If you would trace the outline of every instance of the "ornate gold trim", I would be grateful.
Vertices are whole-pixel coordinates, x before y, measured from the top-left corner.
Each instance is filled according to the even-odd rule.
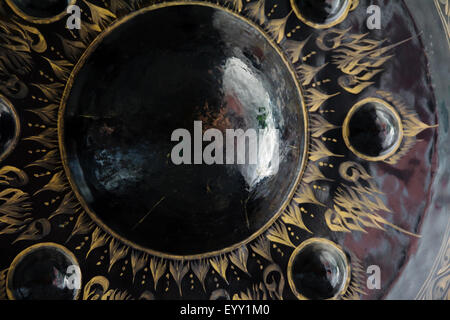
[[[62,161],[64,169],[71,187],[77,198],[92,220],[97,224],[105,231],[125,244],[133,248],[150,254],[158,257],[179,260],[194,260],[218,256],[222,254],[228,253],[254,240],[272,226],[291,202],[306,168],[309,142],[308,119],[309,119],[301,87],[293,67],[290,61],[276,43],[262,28],[252,21],[225,7],[212,3],[197,1],[176,1],[166,3],[158,4],[143,8],[125,17],[121,20],[114,23],[97,36],[84,52],[72,71],[67,81],[61,101],[60,108],[58,114],[58,138]],[[67,162],[67,155],[64,140],[64,115],[68,97],[76,75],[79,71],[88,57],[97,47],[106,35],[122,24],[141,14],[151,11],[166,7],[179,6],[182,5],[197,5],[222,10],[245,22],[260,32],[261,34],[277,52],[282,59],[289,71],[296,85],[299,96],[302,102],[301,106],[304,118],[304,146],[302,160],[298,170],[296,179],[293,184],[286,199],[276,214],[261,228],[246,239],[229,247],[219,250],[193,255],[174,255],[156,251],[139,245],[121,236],[104,224],[90,208],[81,195],[77,186],[74,181]],[[299,156],[302,150],[298,150]]]
[[[351,278],[351,272],[350,265],[348,261],[347,257],[342,248],[333,242],[327,239],[323,238],[310,238],[310,239],[303,241],[292,253],[288,263],[287,270],[287,276],[290,287],[295,296],[300,300],[310,300],[298,292],[295,286],[292,275],[292,270],[295,257],[297,256],[299,252],[309,245],[315,243],[325,244],[325,245],[334,247],[338,252],[341,256],[346,265],[346,270],[347,272],[345,282],[340,291],[333,297],[325,300],[335,300],[342,296],[347,290],[349,286]]]
[[[402,121],[396,109],[382,99],[370,97],[362,100],[358,102],[351,108],[346,117],[343,124],[342,131],[343,136],[346,146],[356,155],[362,159],[373,162],[386,160],[394,155],[400,147],[403,140],[403,126]],[[349,140],[349,123],[354,113],[363,105],[371,102],[381,104],[391,112],[394,116],[396,120],[399,127],[399,135],[397,138],[396,144],[393,146],[389,152],[381,156],[375,157],[368,156],[356,150]]]

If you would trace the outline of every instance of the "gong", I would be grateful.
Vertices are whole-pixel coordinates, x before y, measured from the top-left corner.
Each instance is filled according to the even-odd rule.
[[[0,6],[0,300],[57,300],[220,299],[245,300],[448,299],[449,205],[448,67],[449,49],[448,6],[445,1],[287,0],[152,1],[148,0],[5,0]]]

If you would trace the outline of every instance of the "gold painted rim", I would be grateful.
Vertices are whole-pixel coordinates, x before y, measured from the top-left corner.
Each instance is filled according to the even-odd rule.
[[[10,145],[0,156],[0,162],[1,162],[7,158],[12,152],[16,147],[19,141],[20,136],[21,132],[21,127],[20,118],[17,111],[14,107],[13,105],[7,98],[0,94],[0,102],[3,101],[8,108],[12,111],[15,122],[15,134]]]
[[[275,41],[268,36],[261,27],[249,19],[229,9],[213,3],[194,1],[176,1],[172,2],[164,3],[149,6],[136,11],[109,26],[92,41],[79,60],[76,64],[69,77],[61,100],[60,108],[58,114],[58,139],[63,167],[71,187],[81,205],[86,211],[92,220],[106,232],[130,247],[158,257],[176,260],[196,260],[208,258],[228,253],[251,242],[267,230],[281,215],[292,199],[306,168],[309,145],[308,114],[300,84],[295,71],[290,61]],[[96,49],[105,36],[122,24],[144,13],[167,7],[178,6],[203,6],[221,10],[230,14],[248,24],[259,32],[277,52],[287,67],[297,88],[298,94],[301,101],[300,111],[302,112],[304,129],[304,143],[302,159],[297,171],[297,176],[286,199],[282,204],[280,208],[266,224],[257,231],[245,239],[233,245],[223,249],[192,255],[177,255],[160,252],[137,244],[119,235],[104,223],[90,208],[82,196],[73,178],[67,162],[67,154],[64,141],[64,116],[68,98],[75,78],[87,59],[91,52]]]
[[[355,104],[351,109],[347,115],[344,121],[342,131],[343,136],[346,146],[356,155],[362,159],[374,162],[383,161],[393,156],[401,146],[403,139],[403,124],[398,112],[395,108],[385,101],[378,98],[371,97],[362,100]],[[386,108],[394,117],[397,122],[399,129],[399,134],[396,142],[394,146],[390,148],[390,151],[383,155],[375,157],[368,156],[356,150],[351,143],[349,139],[350,130],[349,127],[349,123],[354,113],[361,107],[368,103],[374,103],[379,104]]]
[[[57,15],[52,17],[43,18],[35,17],[29,15],[22,11],[13,1],[14,0],[6,0],[6,2],[14,13],[24,20],[32,23],[41,24],[49,24],[57,21],[61,19],[65,16],[67,15],[67,14],[66,10]],[[77,0],[70,0],[67,5],[66,9],[70,6],[75,4]],[[41,1],[39,0],[34,0],[37,1]]]
[[[39,243],[26,248],[22,251],[16,256],[11,264],[7,273],[6,280],[6,289],[7,295],[9,300],[16,300],[13,293],[10,288],[10,282],[13,278],[16,266],[20,263],[25,256],[32,252],[44,247],[56,249],[66,255],[73,264],[79,267],[80,266],[77,259],[73,253],[65,247],[59,244],[50,242],[45,242],[43,243]],[[81,288],[76,290],[73,300],[78,300],[81,292]],[[82,275],[80,272],[80,283],[82,283]]]
[[[292,270],[294,261],[299,252],[304,249],[308,245],[316,243],[323,244],[327,246],[331,246],[336,249],[338,253],[342,258],[346,266],[346,278],[344,284],[341,289],[337,292],[335,296],[324,300],[336,300],[346,292],[349,286],[351,278],[351,274],[350,265],[348,261],[347,257],[342,248],[333,242],[327,239],[323,238],[311,238],[301,243],[296,249],[295,249],[290,258],[288,263],[287,270],[287,276],[289,285],[292,291],[296,297],[300,300],[310,300],[298,292],[292,277]]]
[[[344,21],[348,15],[348,12],[349,14],[351,8],[354,9],[354,7],[353,0],[344,0],[347,1],[347,2],[344,8],[340,14],[339,14],[338,18],[330,22],[325,24],[321,24],[310,21],[310,20],[303,16],[300,10],[297,5],[296,0],[290,0],[291,6],[298,19],[299,19],[304,23],[307,25],[316,29],[323,29],[330,28]],[[358,4],[357,2],[356,7]]]

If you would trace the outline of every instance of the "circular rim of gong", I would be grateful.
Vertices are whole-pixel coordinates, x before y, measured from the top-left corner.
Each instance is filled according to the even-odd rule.
[[[9,147],[1,154],[0,155],[0,162],[4,161],[13,151],[16,147],[19,141],[20,136],[21,132],[21,124],[18,112],[17,111],[13,105],[6,97],[1,94],[0,95],[0,101],[3,101],[5,104],[11,111],[14,118],[16,129],[15,127],[15,132],[14,137]]]
[[[323,238],[311,238],[304,241],[294,250],[289,259],[287,269],[287,276],[289,285],[291,289],[295,296],[300,300],[311,300],[298,292],[292,277],[292,270],[294,261],[298,254],[300,252],[306,247],[311,244],[319,243],[320,244],[333,247],[338,253],[344,261],[346,268],[346,278],[344,284],[340,290],[332,297],[324,300],[336,300],[346,292],[349,286],[351,279],[351,271],[349,262],[347,257],[345,253],[342,248],[333,242],[327,239]]]
[[[21,251],[13,260],[8,269],[6,277],[6,292],[9,300],[16,300],[14,295],[10,288],[10,281],[12,281],[16,267],[27,255],[39,249],[46,247],[55,249],[61,252],[67,256],[75,266],[81,267],[75,255],[70,250],[63,246],[59,244],[51,242],[44,242],[42,243],[38,243],[34,245],[28,247]],[[76,290],[76,292],[72,300],[78,300],[81,293],[81,288]],[[80,283],[82,283],[82,275],[80,272]]]
[[[6,2],[11,9],[14,13],[25,21],[37,24],[49,24],[58,21],[68,14],[66,9],[70,6],[75,5],[77,0],[70,0],[67,5],[65,11],[63,11],[57,15],[50,17],[43,18],[30,16],[21,10],[13,1],[14,0],[6,0]]]
[[[341,13],[337,16],[337,18],[327,23],[322,24],[314,22],[305,17],[301,12],[296,3],[296,0],[290,0],[291,6],[297,18],[310,27],[317,29],[325,29],[330,28],[344,21],[353,7],[354,7],[353,0],[344,0],[347,2]]]
[[[149,6],[134,12],[126,16],[109,26],[92,41],[76,64],[67,81],[61,101],[58,116],[58,139],[63,167],[70,185],[78,200],[93,221],[106,232],[130,247],[158,257],[179,260],[194,260],[212,257],[230,252],[251,242],[272,226],[292,200],[295,192],[300,182],[306,168],[309,145],[309,134],[308,111],[306,107],[300,83],[291,62],[283,51],[271,37],[258,25],[246,17],[239,14],[229,9],[213,3],[194,1],[175,1],[173,2],[163,3]],[[162,252],[148,248],[133,242],[120,235],[104,223],[88,205],[81,194],[76,183],[73,178],[71,171],[68,165],[64,137],[64,118],[67,102],[76,76],[83,66],[85,62],[106,36],[116,29],[119,26],[139,15],[152,11],[167,7],[172,7],[175,6],[203,6],[223,11],[243,21],[260,33],[278,54],[286,66],[291,75],[296,87],[300,99],[299,112],[303,117],[304,132],[303,143],[304,143],[303,154],[299,149],[299,155],[301,158],[297,167],[297,173],[293,184],[279,210],[258,230],[243,240],[231,246],[218,250],[192,255],[176,255]]]
[[[362,159],[373,162],[383,161],[393,156],[398,150],[402,144],[404,135],[403,126],[402,120],[399,114],[395,108],[385,101],[379,98],[369,97],[358,102],[351,108],[346,117],[343,124],[342,131],[344,141],[347,147],[357,156]],[[368,103],[372,103],[379,104],[386,108],[393,116],[397,123],[399,131],[398,137],[396,139],[395,145],[391,147],[387,153],[376,157],[366,155],[355,149],[355,147],[351,144],[349,136],[350,134],[350,130],[349,126],[352,116],[363,106]]]

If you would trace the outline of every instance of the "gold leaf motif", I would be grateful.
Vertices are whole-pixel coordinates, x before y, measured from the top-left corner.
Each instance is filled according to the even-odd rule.
[[[86,259],[92,251],[96,249],[105,245],[109,239],[109,236],[101,231],[100,228],[96,227],[91,237],[91,242],[90,247],[86,255]]]
[[[72,215],[76,213],[79,206],[79,202],[75,201],[73,192],[68,192],[64,197],[57,209],[52,213],[48,219],[51,219],[56,216],[61,215]]]
[[[88,6],[90,10],[93,23],[98,26],[102,29],[105,29],[113,20],[117,18],[115,14],[108,10],[95,5],[85,0],[84,1],[84,3]]]
[[[56,83],[44,84],[36,84],[32,83],[31,85],[39,89],[45,96],[46,97],[53,102],[57,102],[59,103],[63,88],[64,88],[64,84],[54,82]]]
[[[300,64],[302,65],[298,66],[296,70],[298,71],[300,75],[299,77],[301,81],[303,86],[307,86],[311,84],[311,83],[320,71],[327,66],[328,63],[326,63],[321,66],[316,67],[305,64]]]
[[[306,90],[305,98],[307,107],[308,107],[310,112],[314,112],[318,111],[321,106],[328,100],[340,94],[339,92],[334,94],[329,95],[321,92],[318,90],[313,88],[309,88],[311,89]]]
[[[38,135],[25,138],[22,140],[29,141],[34,141],[39,143],[48,148],[56,148],[58,142],[57,137],[57,129],[55,128],[48,128]]]
[[[219,256],[221,257],[216,257],[210,260],[211,265],[216,272],[224,279],[227,284],[228,284],[227,276],[226,276],[228,265],[228,259],[224,256]]]
[[[210,266],[206,261],[200,260],[202,261],[196,261],[191,264],[191,268],[194,273],[202,285],[204,292],[206,292],[205,284],[205,280],[210,267]]]
[[[63,171],[60,171],[55,174],[54,174],[49,183],[35,193],[34,195],[36,195],[42,192],[47,191],[52,191],[56,192],[61,193],[68,189],[69,187],[68,183],[65,178],[65,175]]]
[[[293,64],[297,63],[300,59],[302,57],[302,53],[305,46],[311,37],[310,35],[308,38],[302,41],[286,40],[284,44],[283,45]]]
[[[360,0],[351,0],[351,6],[349,10],[349,11],[353,11],[358,7]]]
[[[404,156],[409,152],[417,141],[415,137],[423,131],[432,128],[438,127],[438,125],[428,125],[420,121],[419,117],[415,110],[409,107],[403,102],[399,99],[394,97],[391,93],[380,90],[376,92],[382,97],[388,101],[393,104],[398,111],[401,116],[402,120],[403,130],[403,134],[404,138],[402,144],[396,154],[390,158],[385,160],[386,163],[392,164],[396,164]]]
[[[51,171],[61,168],[61,161],[59,151],[58,149],[54,149],[49,151],[41,158],[26,166],[26,168],[35,166],[38,167],[44,168]]]
[[[235,265],[241,270],[246,273],[249,274],[248,270],[247,270],[248,250],[246,246],[244,246],[240,248],[239,249],[232,252],[231,253],[229,257],[230,261]]]
[[[110,10],[115,13],[116,13],[119,11],[131,11],[132,9],[130,5],[131,4],[129,4],[123,0],[114,0],[110,2]]]
[[[4,40],[0,46],[8,49],[14,51],[29,52],[32,50],[38,53],[43,53],[47,48],[47,44],[44,38],[37,28],[29,26],[23,25],[14,21],[10,23],[3,21],[0,24],[0,30],[3,33],[0,33],[0,39]]]
[[[430,128],[435,128],[438,126],[430,126],[420,121],[417,116],[411,115],[407,115],[403,121],[404,131],[404,135],[408,137],[414,137],[416,136],[423,131]]]
[[[9,50],[13,52],[10,53],[19,52],[26,53],[30,53],[31,49],[29,44],[28,37],[24,30],[20,26],[19,24],[6,22],[7,21],[0,21],[0,32],[1,30],[0,37],[1,41],[0,46]]]
[[[66,60],[63,60],[53,61],[49,59],[44,57],[44,59],[48,62],[51,67],[57,78],[63,81],[67,80],[69,76],[71,71],[69,68],[73,67],[72,63]]]
[[[94,224],[92,220],[90,220],[85,212],[82,212],[79,216],[76,222],[73,230],[71,234],[66,241],[66,244],[73,236],[78,235],[83,235],[87,234],[91,231],[94,226]]]
[[[0,206],[0,225],[6,225],[0,231],[0,235],[5,234],[13,234],[22,230],[26,227],[27,223],[33,219],[30,218],[31,212],[31,202],[29,202],[29,195],[26,193],[18,189],[9,188],[0,192],[0,203],[2,203]]]
[[[170,271],[179,289],[179,293],[181,297],[182,295],[182,281],[185,275],[188,273],[189,269],[189,263],[185,264],[184,263],[183,261],[174,261],[170,263],[170,268],[169,266]]]
[[[318,201],[315,196],[314,193],[309,185],[305,184],[301,184],[296,192],[295,192],[293,200],[298,204],[302,204],[307,203],[315,204],[321,206],[325,206],[325,205]]]
[[[156,292],[157,285],[160,279],[164,273],[165,272],[167,263],[161,259],[161,260],[156,259],[158,258],[151,258],[150,263],[150,269],[153,277],[154,285],[154,289]]]
[[[335,181],[333,180],[328,178],[321,172],[320,168],[312,163],[307,167],[307,168],[303,177],[303,182],[307,184],[310,184],[315,181]]]
[[[256,253],[263,257],[265,259],[273,263],[273,259],[271,255],[270,248],[270,242],[264,237],[260,237],[258,241],[254,244],[251,245],[251,249]]]
[[[344,292],[342,296],[342,300],[360,300],[361,296],[367,294],[364,290],[367,278],[367,274],[361,263],[361,260],[357,258],[355,254],[350,253],[350,260],[351,268],[350,266],[351,273],[350,278],[350,282],[346,292]]]
[[[308,229],[304,223],[302,218],[302,214],[298,206],[294,205],[289,205],[285,211],[284,215],[281,217],[284,223],[294,225],[312,234],[312,232]]]
[[[19,241],[27,240],[31,240],[35,241],[40,240],[47,236],[50,233],[51,229],[51,225],[50,223],[47,219],[43,218],[34,221],[29,225],[27,229],[16,238],[12,243],[13,244]]]
[[[120,260],[126,257],[127,253],[128,253],[129,247],[124,245],[121,246],[119,241],[113,238],[110,242],[109,247],[110,264],[109,265],[108,272],[110,272],[113,266]]]
[[[353,94],[356,95],[360,93],[367,88],[374,84],[374,82],[364,81],[363,81],[359,78],[355,76],[349,75],[345,75],[347,76],[342,76],[338,78],[338,83],[342,88],[348,92]],[[377,70],[376,73],[380,72],[382,70]]]
[[[410,108],[403,102],[399,99],[394,97],[392,93],[382,91],[375,92],[388,101],[392,103],[399,112],[403,120],[402,121],[404,129],[404,136],[410,137],[414,137],[421,132],[426,129],[431,128],[435,128],[438,126],[433,126],[427,125],[420,121],[419,117],[414,109]]]
[[[5,166],[0,169],[0,185],[15,187],[20,187],[26,185],[29,181],[28,175],[22,170],[12,166]]]
[[[286,246],[287,246],[295,248],[295,245],[291,242],[287,229],[285,225],[281,223],[276,223],[273,227],[269,229],[267,237],[270,241],[282,244]]]
[[[285,30],[287,22],[289,18],[293,11],[291,11],[285,18],[277,19],[273,19],[268,22],[267,27],[267,31],[273,36],[275,40],[278,44],[284,39],[285,35]]]
[[[131,263],[133,276],[132,280],[134,284],[135,277],[138,272],[144,268],[147,263],[148,258],[147,254],[144,253],[140,254],[137,251],[133,250],[131,254],[131,259],[130,257]]]
[[[56,125],[57,121],[59,105],[55,104],[51,104],[47,106],[42,108],[34,109],[28,109],[26,110],[35,114],[41,118],[46,124],[52,125]]]
[[[109,288],[109,280],[103,276],[95,276],[87,283],[84,289],[83,294],[83,300],[100,300],[102,296],[106,293]]]
[[[243,0],[224,0],[228,3],[230,3],[234,10],[239,13],[242,11],[243,7]]]
[[[377,211],[387,209],[382,200],[376,195],[361,191],[357,192],[349,186],[341,185],[337,190],[334,199],[334,212],[328,212],[326,215],[326,221],[333,224],[328,226],[333,230],[342,229],[365,232],[366,232],[364,228],[374,228],[382,230],[386,229],[382,226],[389,226],[401,232],[411,236],[418,236],[415,234],[407,231],[394,225],[377,213]]]
[[[340,127],[331,124],[325,119],[319,115],[317,114],[311,114],[310,119],[310,129],[312,137],[317,138],[321,137],[321,136],[329,131],[339,128]]]
[[[66,57],[72,61],[78,61],[82,54],[86,48],[86,46],[83,42],[79,41],[74,41],[68,40],[59,35],[58,36],[62,43],[64,52]]]
[[[329,229],[334,232],[344,232],[348,233],[352,231],[344,225],[343,217],[342,217],[334,211],[331,209],[329,209],[325,212],[324,217],[325,215],[325,220]],[[364,232],[364,229],[360,228],[357,230]]]
[[[31,49],[38,53],[42,53],[46,51],[47,49],[47,44],[45,39],[38,29],[35,28],[30,26],[20,24],[20,27],[25,31],[28,42]],[[37,41],[33,40],[37,38]]]
[[[403,140],[402,144],[398,151],[397,150],[396,154],[389,158],[383,161],[386,163],[393,165],[397,164],[400,160],[402,158],[413,148],[416,143],[416,138],[412,137],[407,137],[406,135]]]
[[[253,2],[246,5],[246,9],[248,12],[249,17],[259,22],[260,25],[262,25],[266,22],[265,7],[265,0],[260,0]]]
[[[309,159],[314,162],[320,160],[324,158],[333,157],[345,157],[342,155],[335,154],[328,150],[324,143],[317,139],[312,139],[311,144],[311,149]]]
[[[333,62],[342,73],[346,74],[338,79],[339,85],[345,90],[355,95],[360,93],[375,82],[368,81],[382,71],[382,66],[394,56],[392,55],[384,55],[389,51],[411,39],[408,39],[389,46],[382,47],[383,41],[370,40],[365,38],[367,34],[350,34],[345,37],[350,42],[341,42],[342,48],[335,49],[333,55]],[[340,38],[341,41],[345,38]]]
[[[102,30],[97,24],[92,24],[85,22],[84,21],[81,25],[81,29],[79,31],[80,37],[83,42],[87,45],[91,42],[91,39],[99,34]]]

